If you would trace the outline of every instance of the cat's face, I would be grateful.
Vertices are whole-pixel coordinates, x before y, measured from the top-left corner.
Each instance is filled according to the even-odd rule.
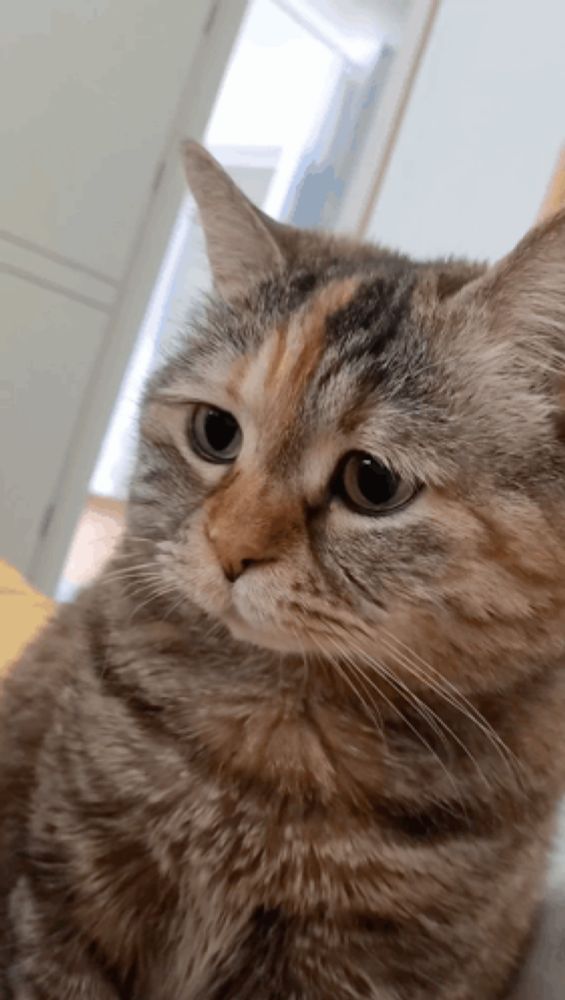
[[[374,657],[402,672],[404,643],[434,662],[460,647],[471,658],[481,651],[520,651],[530,632],[562,613],[556,519],[565,512],[565,491],[558,479],[565,470],[554,410],[546,392],[547,375],[533,362],[529,372],[518,347],[513,354],[491,328],[503,298],[498,277],[487,283],[469,266],[418,266],[375,250],[354,248],[311,236],[298,239],[294,257],[247,294],[223,295],[150,387],[144,415],[140,465],[132,493],[131,530],[155,540],[154,565],[175,600],[186,596],[243,640],[285,652],[321,652],[328,657]]]

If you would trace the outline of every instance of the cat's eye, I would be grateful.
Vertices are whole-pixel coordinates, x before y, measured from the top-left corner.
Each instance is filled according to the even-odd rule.
[[[220,464],[233,462],[237,457],[241,448],[242,436],[241,430],[237,421],[229,412],[204,404],[198,404],[194,408],[190,418],[189,435],[190,442],[195,453],[207,461]]]
[[[335,490],[352,509],[361,514],[374,515],[388,513],[405,505],[414,497],[418,489],[415,485],[404,480],[389,468],[367,453],[359,452],[352,452],[340,463],[334,483]]]

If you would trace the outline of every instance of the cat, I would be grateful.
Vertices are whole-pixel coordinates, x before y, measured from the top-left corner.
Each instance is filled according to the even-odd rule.
[[[21,1000],[502,1000],[513,987],[532,935],[565,777],[565,437],[562,348],[565,331],[565,213],[535,229],[495,267],[454,261],[416,262],[383,248],[274,223],[251,204],[206,151],[189,142],[183,158],[205,233],[215,292],[172,356],[149,382],[141,411],[139,451],[121,546],[97,580],[60,612],[3,683],[0,701],[0,998]]]

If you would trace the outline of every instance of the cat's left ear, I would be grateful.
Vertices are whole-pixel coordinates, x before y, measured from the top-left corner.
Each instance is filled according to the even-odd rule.
[[[205,235],[209,260],[216,290],[228,303],[242,298],[260,281],[282,272],[285,261],[283,250],[276,238],[277,224],[268,219],[243,194],[216,160],[198,143],[188,140],[182,147],[185,171],[191,191],[196,201]]]
[[[473,294],[472,285],[477,285],[488,317],[487,323],[495,339],[507,341],[523,357],[535,357],[540,362],[547,358],[547,368],[554,367],[552,363],[558,356],[565,360],[565,210],[529,231],[514,250],[470,286],[462,290],[461,296]]]

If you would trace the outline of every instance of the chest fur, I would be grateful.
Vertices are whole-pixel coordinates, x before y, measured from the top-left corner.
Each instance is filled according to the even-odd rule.
[[[453,795],[453,780],[432,752],[425,757],[413,739],[392,744],[375,725],[366,724],[326,705],[281,706],[280,700],[275,704],[222,706],[194,721],[198,750],[194,763],[194,798],[187,804],[185,865],[193,890],[203,899],[212,899],[217,888],[224,910],[256,907],[271,908],[283,906],[288,914],[303,915],[316,911],[341,912],[380,905],[389,885],[393,895],[405,883],[414,906],[421,902],[413,869],[418,862],[407,848],[414,848],[399,819],[399,811],[417,820],[433,803]],[[416,841],[421,833],[415,821]]]
[[[501,856],[501,843],[491,842],[481,857],[479,841],[465,835],[442,847],[441,839],[421,845],[418,810],[453,793],[453,784],[432,754],[425,756],[411,739],[386,740],[375,726],[364,725],[324,706],[286,706],[237,702],[199,707],[191,714],[189,738],[161,763],[158,744],[144,746],[155,775],[155,788],[144,790],[138,813],[130,812],[127,824],[120,820],[120,835],[97,853],[92,896],[85,896],[85,919],[92,922],[93,907],[99,907],[104,885],[104,906],[98,927],[104,950],[117,965],[150,970],[151,981],[141,983],[143,995],[157,998],[175,996],[199,997],[210,976],[242,959],[250,933],[264,914],[275,914],[293,929],[293,940],[304,939],[306,926],[311,949],[321,955],[328,949],[328,934],[349,942],[352,927],[388,927],[397,912],[456,911],[462,892],[469,904],[483,885],[475,876],[480,868],[494,879]],[[394,825],[399,803],[417,815],[413,832]],[[475,877],[465,885],[465,872],[472,870]]]

